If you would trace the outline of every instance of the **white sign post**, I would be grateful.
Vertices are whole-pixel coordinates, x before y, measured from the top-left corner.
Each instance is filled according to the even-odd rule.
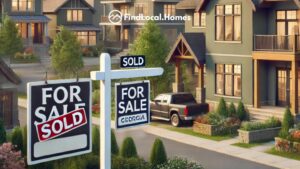
[[[100,169],[111,169],[111,80],[115,79],[136,78],[141,77],[145,77],[158,76],[163,74],[163,68],[144,68],[140,69],[122,70],[111,70],[111,61],[109,53],[102,53],[100,57],[100,71],[91,71],[91,80],[100,80],[100,107],[101,111],[100,112],[100,125],[101,123],[100,132]]]

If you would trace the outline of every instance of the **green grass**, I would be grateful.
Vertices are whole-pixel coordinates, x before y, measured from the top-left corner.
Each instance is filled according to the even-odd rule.
[[[289,152],[282,152],[276,151],[274,147],[271,149],[266,151],[266,153],[274,155],[283,157],[291,159],[298,160],[300,161],[300,154]]]
[[[249,149],[254,147],[259,146],[265,143],[263,142],[259,142],[255,143],[248,143],[250,144],[244,143],[235,143],[231,145],[243,148],[248,148]]]
[[[18,94],[18,98],[27,99],[27,94],[22,92],[19,92]]]
[[[233,135],[217,136],[210,136],[197,133],[194,132],[192,128],[184,127],[174,127],[170,125],[166,124],[163,124],[155,122],[151,122],[151,125],[157,127],[163,128],[171,131],[178,132],[180,133],[189,135],[201,138],[217,141],[221,141],[233,138],[235,136]]]

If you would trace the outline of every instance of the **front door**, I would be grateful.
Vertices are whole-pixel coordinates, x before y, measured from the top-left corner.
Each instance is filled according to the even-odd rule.
[[[12,125],[12,120],[13,122],[12,115],[13,111],[12,106],[13,102],[12,97],[12,92],[0,91],[0,119],[1,117],[3,121],[4,119],[4,125],[7,127],[11,127]]]
[[[38,44],[44,43],[43,42],[43,25],[40,23],[33,23],[32,26],[33,39],[33,43]]]
[[[279,68],[278,70],[277,68],[277,105],[280,106],[289,106],[290,104],[290,83],[291,85],[290,70],[288,69],[283,69]]]

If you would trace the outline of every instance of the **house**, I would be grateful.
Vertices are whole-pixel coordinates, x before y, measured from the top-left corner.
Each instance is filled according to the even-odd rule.
[[[176,16],[184,16],[184,12],[176,10],[175,5],[181,0],[117,0],[101,0],[101,4],[103,4],[103,12],[101,18],[100,24],[103,28],[103,39],[105,43],[109,47],[122,48],[127,49],[129,44],[133,43],[143,26],[148,21],[142,20],[124,20],[118,23],[114,23],[110,22],[109,17],[111,12],[115,10],[120,11],[121,15],[136,16],[142,15],[143,16],[157,16],[161,15]],[[157,23],[160,27],[162,31],[169,38],[167,38],[171,46],[176,39],[178,33],[183,31],[184,25],[184,21],[174,20],[165,20],[163,21],[157,21]]]
[[[5,127],[10,129],[17,125],[19,125],[18,114],[18,96],[17,85],[21,83],[21,81],[18,76],[14,73],[12,69],[7,66],[5,62],[1,59],[0,60],[0,117],[4,122]]]
[[[296,116],[299,112],[299,102],[300,74],[299,70],[300,42],[299,34],[300,28],[300,4],[298,0],[279,0],[275,1],[263,0],[183,0],[176,5],[176,8],[185,11],[186,15],[193,17],[192,21],[185,22],[185,32],[179,36],[166,60],[167,63],[172,63],[176,65],[175,72],[176,76],[172,91],[176,92],[184,90],[184,85],[182,85],[182,68],[180,68],[182,61],[188,61],[193,65],[197,80],[196,95],[199,102],[206,102],[210,103],[212,109],[222,96],[226,101],[237,103],[241,101],[248,106],[250,113],[259,119],[274,116],[282,117],[283,112],[285,107],[289,106]]]
[[[43,0],[0,0],[0,10],[1,18],[5,15],[9,16],[16,23],[24,43],[24,46],[45,45],[49,44],[48,37],[48,27],[47,25],[50,20],[44,15],[43,14],[42,10]]]
[[[100,37],[100,25],[99,27],[101,7],[99,0],[44,0],[43,7],[43,13],[52,20],[48,24],[49,30],[49,37],[53,40],[59,30],[62,26],[72,31],[74,31],[80,42],[82,46],[96,46],[99,41]]]

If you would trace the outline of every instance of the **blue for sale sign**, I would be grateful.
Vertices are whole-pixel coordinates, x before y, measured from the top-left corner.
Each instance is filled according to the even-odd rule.
[[[131,127],[150,123],[150,103],[149,105],[150,99],[150,82],[148,81],[144,81],[140,82],[120,83],[117,83],[115,86],[116,93],[115,91],[116,97],[116,129],[119,129]]]

